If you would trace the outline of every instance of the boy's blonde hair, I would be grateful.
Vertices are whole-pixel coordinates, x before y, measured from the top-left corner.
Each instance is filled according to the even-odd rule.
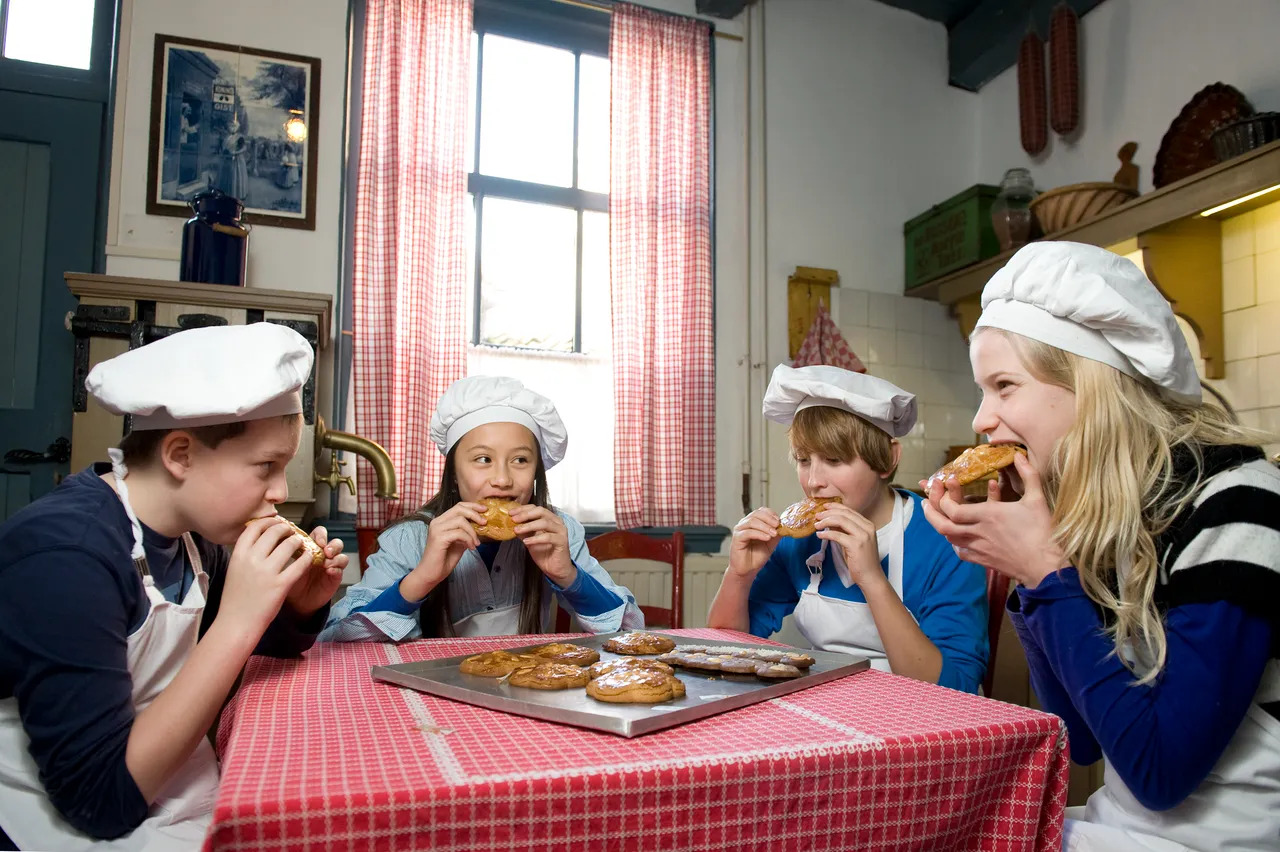
[[[814,406],[797,412],[788,432],[793,455],[817,455],[841,460],[847,463],[860,458],[879,474],[890,474],[894,469],[892,446],[893,440],[887,433],[861,418],[845,410],[823,406]]]
[[[1228,412],[1209,403],[1186,403],[1168,398],[1148,379],[1131,377],[1110,366],[1004,330],[983,327],[974,334],[1001,334],[1009,341],[1025,368],[1038,380],[1075,393],[1076,419],[1055,448],[1043,479],[1045,496],[1053,514],[1054,540],[1078,572],[1086,594],[1114,617],[1108,629],[1118,649],[1131,646],[1141,667],[1123,653],[1120,659],[1140,676],[1138,683],[1150,683],[1163,668],[1168,648],[1162,622],[1153,601],[1160,567],[1154,541],[1193,501],[1204,479],[1203,445],[1262,445],[1266,435],[1240,426]],[[1192,481],[1178,480],[1173,469],[1173,451],[1179,447],[1196,461]]]

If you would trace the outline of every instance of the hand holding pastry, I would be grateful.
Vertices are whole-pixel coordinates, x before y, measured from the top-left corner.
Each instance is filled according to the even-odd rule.
[[[818,516],[828,505],[842,503],[842,497],[807,497],[785,509],[779,517],[778,534],[786,537],[804,538],[816,533]]]
[[[751,577],[758,573],[771,556],[778,542],[779,516],[769,508],[761,507],[740,520],[733,530],[729,559],[729,572],[744,578]]]
[[[875,525],[867,518],[840,502],[831,502],[822,506],[815,522],[818,537],[842,548],[844,559],[854,583],[865,590],[866,584],[889,583],[881,567]]]
[[[993,482],[986,503],[965,503],[961,497],[959,484],[951,479],[944,488],[942,482],[934,480],[924,503],[925,518],[951,543],[959,558],[999,571],[1025,586],[1034,587],[1046,576],[1067,565],[1068,561],[1053,539],[1052,513],[1045,499],[1039,474],[1024,454],[1018,453],[1013,463],[1024,488],[1022,499],[1012,502],[1003,501],[1000,488]]]
[[[567,528],[563,520],[553,511],[547,508],[533,505],[525,505],[511,512],[515,535],[523,542],[534,562],[545,575],[562,588],[572,585],[578,574],[570,553]]]
[[[417,566],[401,581],[400,592],[406,601],[420,601],[433,589],[450,575],[465,551],[479,546],[481,540],[475,528],[485,525],[486,506],[472,502],[459,502],[429,522],[426,546]]]
[[[312,554],[311,568],[294,584],[286,597],[286,602],[293,611],[300,615],[310,615],[332,600],[333,596],[341,582],[343,573],[349,562],[349,558],[343,551],[344,545],[341,539],[328,540],[326,528],[318,525],[308,537],[301,529],[290,523],[296,533],[303,533],[306,542],[305,549]]]

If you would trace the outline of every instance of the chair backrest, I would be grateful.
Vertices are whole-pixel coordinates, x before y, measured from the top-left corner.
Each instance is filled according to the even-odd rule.
[[[635,559],[665,563],[671,565],[671,584],[672,594],[670,607],[641,605],[640,609],[645,617],[646,626],[662,626],[679,629],[682,624],[684,550],[684,534],[675,531],[669,539],[658,539],[629,531],[613,531],[587,539],[588,551],[600,563],[621,559]],[[568,632],[569,624],[568,613],[562,609],[557,616],[557,632]]]
[[[996,656],[1003,616],[1007,601],[1010,581],[1008,577],[990,568],[987,568],[987,596],[989,608],[988,627],[989,649],[989,660],[983,684],[984,694],[989,697],[992,695],[993,682],[996,664]]]

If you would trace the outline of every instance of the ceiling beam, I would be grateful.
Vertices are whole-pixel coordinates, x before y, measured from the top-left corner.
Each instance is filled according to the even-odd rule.
[[[983,0],[948,30],[949,84],[974,93],[1005,70],[1015,65],[1020,42],[1027,31],[1029,22],[1033,21],[1036,31],[1047,41],[1051,9],[1061,0]],[[1104,0],[1067,0],[1081,18]]]

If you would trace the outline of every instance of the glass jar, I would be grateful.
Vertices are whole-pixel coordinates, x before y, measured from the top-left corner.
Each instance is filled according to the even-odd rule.
[[[1037,194],[1030,172],[1025,168],[1012,168],[1007,170],[1002,180],[999,193],[993,201],[990,212],[994,231],[1003,251],[1019,248],[1031,240],[1032,218],[1030,204]]]

